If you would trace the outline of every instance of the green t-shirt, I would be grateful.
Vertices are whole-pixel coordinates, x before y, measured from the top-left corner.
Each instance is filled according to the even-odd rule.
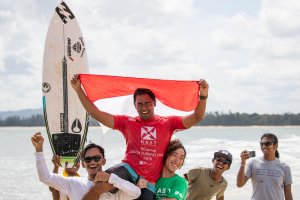
[[[157,182],[156,183],[156,199],[158,200],[162,198],[175,198],[178,200],[184,200],[186,196],[187,188],[187,182],[184,178],[179,176],[180,175],[175,174],[174,176],[167,178],[159,178]]]

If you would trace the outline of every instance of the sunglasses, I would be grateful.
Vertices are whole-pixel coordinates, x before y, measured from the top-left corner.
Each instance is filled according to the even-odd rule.
[[[95,155],[97,156],[88,157],[84,157],[83,161],[87,163],[90,163],[93,159],[95,162],[99,162],[102,158],[103,160],[103,157],[99,155]]]
[[[274,143],[269,141],[267,142],[260,142],[260,145],[261,147],[266,146],[270,146]]]
[[[225,164],[230,165],[230,161],[226,160],[228,159],[215,158],[215,160],[218,162],[222,162],[225,166]]]

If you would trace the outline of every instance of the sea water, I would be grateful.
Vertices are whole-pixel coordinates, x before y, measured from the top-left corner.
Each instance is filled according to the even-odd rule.
[[[293,179],[292,190],[295,199],[300,199],[299,189],[300,187],[300,126],[280,127],[263,127],[259,126],[247,127],[195,127],[188,130],[176,133],[177,138],[181,140],[185,146],[187,151],[187,156],[184,165],[177,173],[181,175],[190,169],[198,166],[207,167],[212,167],[213,152],[223,149],[230,151],[233,155],[233,162],[229,170],[224,173],[224,177],[228,180],[229,184],[224,197],[231,200],[250,199],[251,195],[251,185],[250,181],[242,188],[236,188],[236,177],[240,164],[240,152],[245,149],[250,150],[255,150],[257,156],[262,156],[259,144],[260,137],[263,133],[270,132],[276,134],[279,140],[279,145],[280,159],[285,162],[291,167]],[[0,200],[21,200],[38,199],[51,200],[52,196],[47,186],[42,183],[38,180],[35,163],[35,159],[33,155],[34,150],[30,138],[35,132],[41,131],[45,138],[44,151],[49,169],[52,171],[53,165],[51,161],[52,154],[44,127],[13,127],[5,128],[1,127],[0,133]],[[92,142],[102,145],[106,151],[107,164],[105,165],[104,169],[119,163],[124,156],[125,148],[125,142],[121,133],[111,130],[103,134],[100,127],[90,127],[87,139],[87,143]],[[79,173],[83,176],[87,176],[86,171],[81,167]]]

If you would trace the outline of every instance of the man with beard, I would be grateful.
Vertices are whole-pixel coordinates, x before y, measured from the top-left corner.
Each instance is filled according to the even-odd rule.
[[[143,189],[139,199],[156,200],[155,194],[156,192],[155,183],[161,175],[163,164],[163,156],[172,136],[175,131],[182,130],[190,128],[203,120],[206,107],[206,102],[208,95],[209,86],[205,80],[199,80],[199,89],[200,93],[198,104],[195,108],[193,113],[185,116],[163,116],[155,115],[154,110],[156,103],[156,98],[154,93],[148,88],[137,88],[133,95],[134,105],[138,115],[134,117],[122,115],[115,115],[103,111],[97,108],[87,97],[82,88],[79,77],[75,75],[71,81],[72,87],[76,92],[82,104],[88,113],[95,119],[107,127],[120,131],[123,135],[126,141],[126,152],[121,164],[113,167],[106,172],[110,173],[114,173],[123,179],[128,180],[134,183],[141,177],[148,181],[147,188]],[[97,182],[84,197],[83,200],[97,200],[100,194],[108,191],[112,191],[114,187],[106,182]]]

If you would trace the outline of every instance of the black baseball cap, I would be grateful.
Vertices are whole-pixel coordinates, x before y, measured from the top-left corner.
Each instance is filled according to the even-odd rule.
[[[214,158],[218,157],[222,157],[227,159],[230,163],[231,165],[232,161],[232,155],[229,151],[225,150],[220,150],[214,153]]]

